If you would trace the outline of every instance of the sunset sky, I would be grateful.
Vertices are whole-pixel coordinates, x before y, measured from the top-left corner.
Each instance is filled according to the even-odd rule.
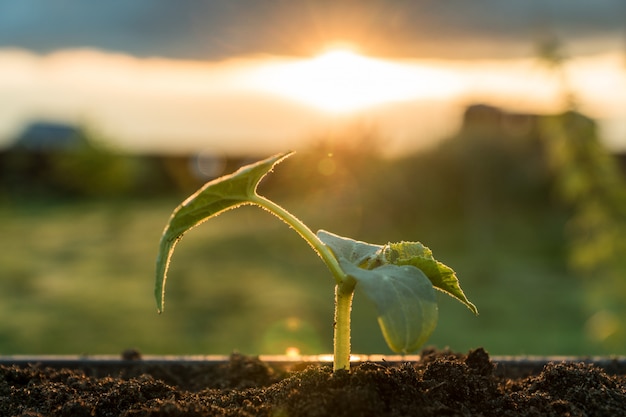
[[[463,106],[476,102],[498,105],[516,111],[547,113],[562,110],[562,87],[557,76],[537,59],[537,44],[547,37],[558,37],[568,58],[564,68],[569,85],[579,100],[581,111],[599,119],[605,141],[613,147],[626,148],[626,7],[616,0],[590,2],[558,0],[535,2],[482,0],[474,2],[386,1],[381,0],[324,2],[250,1],[117,1],[89,3],[72,0],[60,1],[27,0],[16,2],[0,0],[0,143],[8,144],[31,119],[53,120],[86,125],[118,147],[138,151],[206,151],[260,154],[303,147],[318,136],[359,126],[376,130],[387,141],[389,154],[425,146],[456,131]]]

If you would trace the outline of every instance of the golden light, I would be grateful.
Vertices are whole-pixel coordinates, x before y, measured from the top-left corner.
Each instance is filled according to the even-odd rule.
[[[253,83],[259,89],[303,103],[331,113],[346,113],[391,102],[406,101],[418,98],[430,98],[451,95],[457,88],[457,83],[451,75],[434,69],[408,62],[393,62],[361,55],[353,49],[342,46],[331,48],[311,59],[271,64],[259,69],[253,76]]]
[[[418,59],[380,59],[366,56],[350,45],[334,45],[313,58],[301,59],[263,55],[243,56],[217,62],[188,61],[159,58],[142,58],[89,49],[67,50],[42,55],[26,51],[0,48],[0,94],[8,104],[0,114],[0,147],[9,143],[30,120],[42,118],[80,124],[87,122],[110,140],[110,145],[135,152],[196,152],[203,149],[213,152],[266,154],[309,145],[311,137],[328,128],[343,127],[342,123],[363,120],[391,140],[385,150],[390,154],[414,150],[455,133],[460,120],[458,108],[466,103],[480,102],[529,113],[554,113],[562,108],[561,94],[553,76],[541,68],[534,59],[453,61]],[[566,69],[582,111],[600,122],[607,145],[616,149],[625,149],[626,118],[623,111],[626,106],[626,79],[623,75],[623,52],[608,52],[602,55],[571,58]],[[331,175],[336,168],[333,159],[321,160],[318,169],[322,175]]]
[[[290,358],[296,358],[300,356],[301,354],[301,352],[299,348],[294,346],[290,346],[286,348],[285,355]]]

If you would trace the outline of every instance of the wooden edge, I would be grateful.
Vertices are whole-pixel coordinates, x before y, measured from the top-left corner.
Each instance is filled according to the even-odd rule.
[[[231,357],[224,355],[193,355],[177,356],[145,355],[133,357],[128,356],[124,357],[112,355],[7,355],[0,357],[0,365],[37,366],[60,368],[81,368],[96,370],[95,374],[115,373],[121,369],[127,369],[135,367],[172,366],[190,366],[194,365],[215,366],[229,362]],[[495,367],[496,375],[511,377],[523,377],[538,374],[548,363],[584,363],[599,367],[609,374],[618,375],[626,375],[626,356],[591,356],[587,357],[565,356],[494,356],[490,358]],[[272,367],[301,367],[308,364],[318,364],[327,365],[332,363],[332,355],[300,355],[296,356],[278,355],[260,355],[255,357]],[[390,366],[421,361],[421,355],[351,355],[351,363],[355,365],[362,362],[371,362]]]

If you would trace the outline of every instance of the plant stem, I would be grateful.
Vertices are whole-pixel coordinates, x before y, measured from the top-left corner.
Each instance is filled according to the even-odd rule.
[[[332,273],[337,285],[342,285],[345,281],[347,277],[339,265],[336,259],[332,253],[310,229],[300,220],[281,206],[262,196],[256,195],[250,202],[257,204],[271,213],[290,226],[311,246],[322,259]]]
[[[351,307],[356,281],[344,273],[332,252],[323,243],[308,227],[297,218],[279,205],[264,197],[256,195],[251,202],[264,208],[290,226],[316,251],[330,270],[336,282],[335,291],[334,341],[333,364],[334,371],[341,369],[348,370],[350,366],[350,323]]]
[[[351,291],[346,291],[342,285],[335,285],[335,306],[334,329],[334,355],[333,370],[336,371],[342,369],[349,370],[350,366],[350,324],[351,308],[354,291],[354,285]]]

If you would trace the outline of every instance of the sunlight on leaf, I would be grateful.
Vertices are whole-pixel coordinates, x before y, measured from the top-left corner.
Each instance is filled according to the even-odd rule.
[[[317,234],[321,241],[329,247],[337,258],[343,271],[357,282],[357,288],[363,291],[375,304],[379,313],[378,320],[385,339],[390,348],[397,352],[408,352],[419,348],[428,338],[436,327],[438,312],[435,294],[432,283],[419,268],[409,265],[395,265],[384,262],[383,256],[386,246],[375,245],[346,238],[321,230]]]
[[[291,155],[291,151],[275,155],[264,160],[243,167],[234,173],[226,176],[221,177],[206,184],[177,207],[172,214],[161,238],[157,260],[157,266],[155,292],[155,298],[159,312],[163,311],[165,285],[170,261],[175,247],[177,243],[187,231],[203,222],[228,210],[247,204],[251,204],[256,196],[256,189],[259,183],[275,165]]]
[[[348,238],[342,237],[320,229],[317,234],[322,241],[331,248],[337,257],[343,257],[359,267],[370,270],[384,265],[412,265],[421,270],[431,282],[434,287],[466,305],[474,314],[478,314],[477,308],[468,300],[460,286],[457,276],[453,269],[434,259],[430,249],[418,242],[410,242],[390,243],[386,245],[376,245],[358,241]]]
[[[457,276],[453,269],[434,259],[431,250],[418,242],[402,242],[398,243],[391,243],[385,247],[383,259],[387,262],[396,265],[411,265],[420,269],[430,280],[434,287],[458,300],[467,306],[474,314],[479,314],[476,306],[468,300],[460,286]]]

